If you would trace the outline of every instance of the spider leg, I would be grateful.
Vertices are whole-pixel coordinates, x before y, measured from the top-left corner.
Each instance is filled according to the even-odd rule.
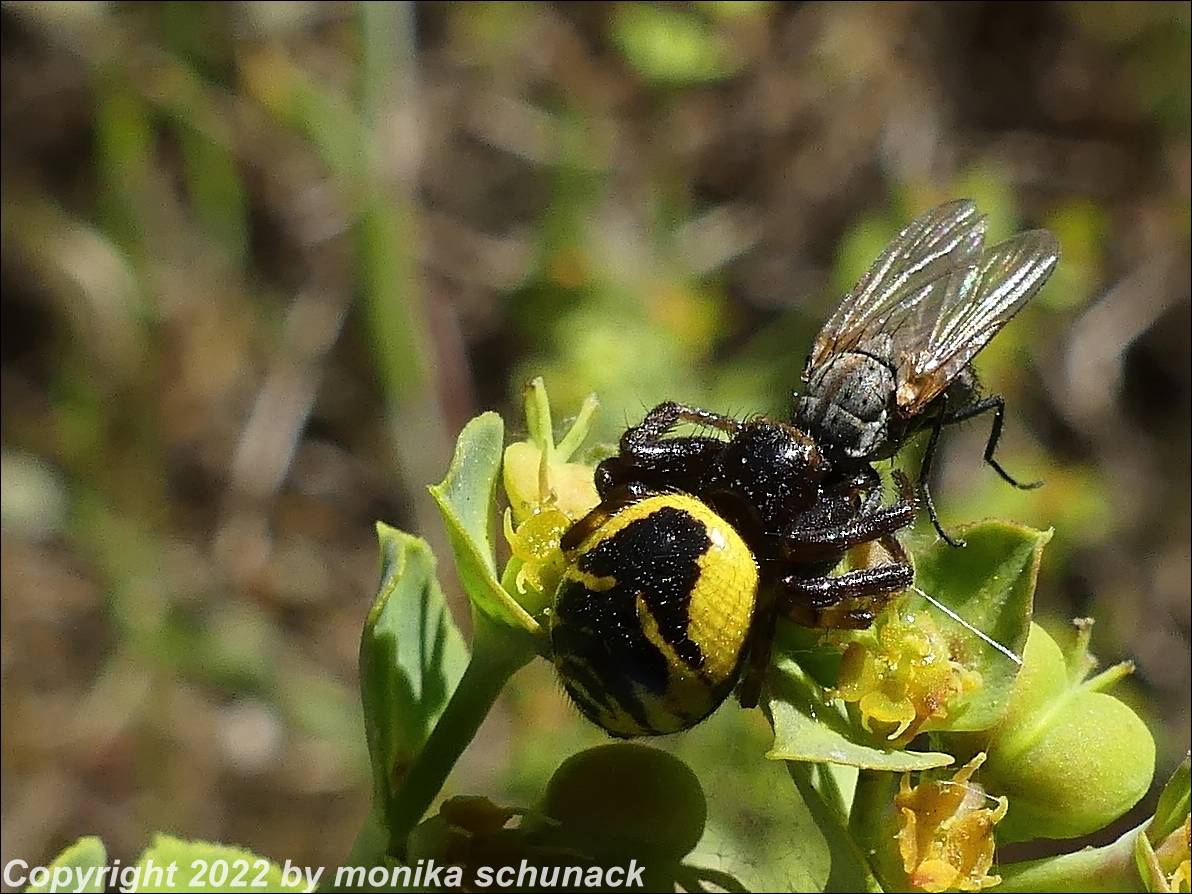
[[[904,499],[898,503],[881,509],[854,522],[832,527],[795,529],[793,533],[799,538],[798,548],[805,551],[810,545],[830,552],[873,541],[878,542],[893,559],[893,563],[838,576],[802,578],[792,575],[782,579],[780,585],[787,595],[795,597],[794,604],[788,613],[795,621],[811,627],[823,626],[820,612],[851,596],[882,596],[904,589],[913,581],[913,572],[904,549],[893,533],[910,524],[918,510],[913,498],[913,486],[901,473],[897,475]],[[753,708],[758,702],[769,662],[778,612],[776,603],[772,600],[758,611],[754,629],[750,632],[747,663],[738,692],[738,699],[743,708]],[[864,629],[874,621],[874,608],[858,607],[833,614],[831,626]]]
[[[822,527],[796,527],[783,534],[783,544],[788,554],[802,559],[838,553],[858,545],[873,541],[907,527],[913,522],[917,514],[917,507],[913,502],[901,500],[891,505],[883,506],[869,513],[860,515],[842,524]]]
[[[896,543],[890,535],[911,525],[915,519],[919,509],[912,485],[901,472],[895,472],[902,498],[894,504],[873,506],[867,496],[865,509],[843,523],[828,525],[801,525],[788,530],[782,535],[782,542],[788,556],[802,560],[832,555],[862,544],[881,539],[888,539]],[[871,492],[871,496],[880,500],[880,493]]]
[[[826,626],[822,612],[849,598],[862,596],[885,597],[906,589],[913,581],[914,574],[911,566],[904,561],[851,571],[837,576],[802,577],[798,575],[790,575],[781,579],[780,584],[791,603],[788,613],[795,622],[812,627]],[[874,609],[866,607],[849,611],[831,621],[831,626],[868,626],[874,618]]]
[[[687,422],[711,427],[731,436],[737,433],[742,427],[740,421],[729,416],[672,401],[668,401],[658,405],[649,412],[638,425],[627,430],[621,440],[621,448],[623,452],[632,453],[637,446],[657,441],[664,437],[680,422]]]
[[[1009,474],[993,456],[1002,433],[1005,409],[1005,400],[1000,394],[987,397],[944,417],[943,424],[951,424],[973,418],[992,410],[994,415],[990,433],[984,452],[984,460],[1008,483],[1017,488],[1025,490],[1039,488],[1043,481],[1020,482]]]
[[[760,610],[748,640],[748,652],[744,671],[737,695],[739,704],[744,708],[749,709],[758,705],[771,655],[771,645],[774,639],[777,616],[774,605],[770,604]]]
[[[726,442],[720,438],[700,436],[666,437],[680,422],[688,422],[708,426],[732,436],[740,430],[742,424],[731,417],[673,402],[665,402],[652,409],[638,425],[628,429],[620,440],[620,453],[599,463],[596,473],[597,490],[602,496],[627,482],[639,479],[648,481],[653,477],[665,478],[673,483],[675,479],[697,478],[710,462],[723,451]]]

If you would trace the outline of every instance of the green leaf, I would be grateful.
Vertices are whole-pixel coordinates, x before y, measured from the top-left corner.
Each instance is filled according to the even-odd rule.
[[[294,883],[294,879],[283,880],[282,869],[271,861],[238,847],[199,841],[188,841],[157,833],[138,861],[139,883],[136,890],[146,892],[186,891],[195,892],[222,891],[258,891],[303,890],[303,882]]]
[[[448,473],[443,482],[429,488],[442,516],[448,532],[461,582],[474,608],[498,624],[538,635],[542,632],[538,623],[501,587],[496,569],[492,536],[495,494],[503,450],[504,425],[500,415],[488,412],[470,421],[460,434]]]
[[[53,890],[77,891],[83,894],[97,894],[106,890],[103,873],[107,860],[106,850],[101,838],[89,836],[79,839],[61,852],[48,867],[50,873],[47,885],[29,886],[26,892],[47,892]],[[64,885],[61,880],[69,875],[69,881]]]
[[[740,812],[742,781],[730,773],[700,772],[709,805],[709,823],[697,849],[684,860],[683,868],[688,875],[705,882],[704,889],[738,891],[827,891],[827,880],[840,872],[848,874],[844,864],[837,864],[835,831],[821,825],[821,817],[792,785],[784,764],[763,762],[750,772],[748,810]],[[741,834],[743,818],[749,832]],[[862,887],[848,887],[840,890],[866,890]]]
[[[678,879],[684,890],[769,891],[878,891],[863,855],[845,828],[844,815],[835,797],[823,798],[817,789],[815,777],[829,770],[826,766],[772,762],[755,763],[752,748],[725,758],[725,739],[744,746],[744,741],[733,741],[743,733],[730,712],[722,712],[685,735],[681,750],[689,754],[706,792],[710,815],[704,836],[694,853],[685,860]]]
[[[1145,890],[1151,894],[1158,894],[1158,892],[1167,892],[1171,889],[1167,884],[1166,874],[1163,869],[1147,835],[1143,832],[1139,832],[1135,838],[1135,861]]]
[[[981,685],[949,706],[947,718],[926,724],[924,730],[976,731],[988,729],[996,724],[1005,711],[1021,665],[982,638],[975,629],[1020,657],[1026,645],[1033,611],[1033,601],[1042,552],[1053,533],[1000,521],[989,521],[967,528],[961,533],[967,545],[960,550],[938,541],[915,555],[916,586],[951,610],[970,626],[958,622],[911,590],[906,607],[929,612],[956,648],[959,662],[981,674]]]
[[[862,768],[901,772],[946,766],[953,763],[953,758],[945,753],[905,751],[888,748],[888,744],[849,719],[840,708],[829,699],[821,686],[792,658],[787,655],[777,660],[771,672],[769,687],[769,705],[774,731],[774,742],[766,757],[775,760],[802,761],[817,763],[836,763]]]
[[[467,649],[454,623],[435,576],[435,560],[430,548],[423,540],[379,523],[377,527],[381,550],[381,578],[378,594],[366,621],[360,649],[360,681],[366,733],[373,769],[375,803],[384,811],[394,788],[419,752],[462,675],[468,658]]]
[[[1156,844],[1167,838],[1187,820],[1190,812],[1190,781],[1192,768],[1190,758],[1187,754],[1182,763],[1178,766],[1160,794],[1153,818],[1147,828],[1147,836],[1152,843]]]

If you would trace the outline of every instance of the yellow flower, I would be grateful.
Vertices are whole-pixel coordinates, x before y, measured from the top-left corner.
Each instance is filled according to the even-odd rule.
[[[549,593],[554,591],[566,567],[565,559],[559,542],[574,520],[561,510],[551,506],[537,507],[519,526],[514,527],[512,511],[507,509],[504,518],[504,534],[511,548],[513,558],[520,562],[515,580],[518,593],[524,595],[528,587],[540,592]]]
[[[512,557],[502,576],[502,583],[525,609],[535,615],[548,605],[567,564],[559,542],[569,528],[599,503],[592,466],[569,461],[588,433],[597,402],[593,395],[585,401],[572,425],[559,443],[555,444],[550,406],[543,381],[539,378],[529,383],[525,392],[526,423],[530,438],[507,445],[504,452],[502,472],[504,488],[510,505],[504,516],[504,534],[511,548]]]
[[[989,875],[995,848],[993,828],[1006,814],[1009,805],[1006,798],[991,799],[979,784],[969,781],[986,757],[982,752],[957,772],[951,780],[931,780],[912,787],[908,776],[904,776],[894,803],[899,812],[899,849],[908,878],[916,889],[931,892],[941,892],[949,890],[978,891],[1000,883],[1000,876]]]
[[[546,506],[555,507],[572,519],[582,517],[600,501],[595,487],[592,466],[563,460],[556,451],[544,450],[532,441],[519,441],[511,444],[504,450],[503,479],[514,522],[519,525]]]
[[[874,723],[893,730],[888,732],[889,740],[904,742],[914,737],[925,722],[945,718],[954,699],[981,686],[981,674],[954,660],[947,640],[928,614],[909,612],[893,606],[880,616],[873,628],[860,634],[849,634],[834,693],[838,697],[858,705],[864,726],[870,730]]]

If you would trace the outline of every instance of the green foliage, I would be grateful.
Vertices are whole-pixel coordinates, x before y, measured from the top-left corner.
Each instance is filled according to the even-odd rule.
[[[1147,837],[1154,843],[1158,843],[1179,830],[1180,826],[1186,822],[1190,813],[1190,787],[1192,787],[1192,760],[1186,756],[1167,783],[1160,796],[1152,819],[1147,826]]]
[[[563,762],[547,784],[540,811],[560,824],[563,834],[572,846],[618,858],[637,856],[643,859],[680,860],[694,849],[703,834],[707,815],[706,799],[697,777],[685,763],[663,751],[636,743],[613,743],[582,751]],[[609,792],[609,780],[616,780],[615,791]]]
[[[676,85],[721,79],[732,73],[736,66],[731,54],[712,23],[678,9],[648,3],[633,2],[620,5],[612,20],[612,39],[630,63],[645,77],[659,84]]]
[[[65,886],[59,889],[76,891],[80,894],[99,894],[107,889],[100,872],[107,864],[107,854],[102,840],[94,836],[88,836],[79,839],[61,852],[48,866],[50,873],[49,882],[45,885],[30,886],[25,889],[30,894],[37,894],[54,890],[56,869],[70,871],[72,881],[69,887]]]
[[[86,894],[108,890],[133,890],[141,892],[276,891],[303,890],[303,884],[286,883],[280,867],[275,863],[240,847],[201,841],[190,841],[159,833],[142,852],[134,865],[109,865],[105,846],[98,837],[84,837],[65,849],[49,866],[49,882],[45,885],[28,887],[27,892],[71,891]]]
[[[1050,534],[1003,522],[988,522],[966,529],[964,550],[932,544],[915,552],[918,590],[890,608],[906,620],[927,614],[940,629],[957,669],[979,680],[931,720],[933,750],[923,750],[924,738],[896,743],[868,730],[856,712],[843,709],[823,680],[835,674],[831,640],[807,649],[807,631],[784,630],[776,642],[768,689],[767,716],[772,726],[771,767],[785,761],[787,785],[769,791],[801,816],[776,820],[799,828],[806,859],[794,877],[789,863],[750,860],[720,834],[699,779],[688,767],[657,749],[618,744],[581,753],[561,766],[534,811],[470,807],[461,802],[418,831],[419,850],[464,847],[467,852],[539,853],[557,847],[598,861],[629,852],[653,854],[655,884],[716,879],[731,888],[876,890],[873,841],[891,842],[906,818],[892,808],[893,774],[927,773],[956,763],[977,741],[988,756],[978,778],[995,793],[1015,783],[1024,762],[1057,774],[1075,746],[1084,754],[1109,754],[1111,764],[1065,800],[1053,791],[1054,815],[1098,829],[1132,806],[1153,765],[1154,744],[1126,706],[1097,690],[1106,676],[1085,683],[1083,673],[1040,671],[1028,638],[1039,566]],[[452,539],[453,550],[478,622],[471,662],[429,739],[396,789],[397,807],[386,815],[389,858],[405,855],[408,838],[508,677],[543,647],[519,621],[517,595],[501,586],[511,580],[510,567],[498,576],[490,531],[503,452],[501,419],[487,413],[464,428],[446,481],[432,489]],[[548,499],[550,470],[577,448],[578,437],[566,437],[564,455],[556,457],[548,401],[539,381],[527,391],[527,425],[536,460],[524,460],[513,450],[518,469],[505,471],[508,492],[521,494],[523,519],[533,516],[537,499]],[[1057,828],[1028,807],[1039,781],[1010,792],[1021,817],[1004,838],[1039,837]],[[419,580],[409,592],[425,592],[429,563],[418,547],[421,562],[402,566]],[[1115,768],[1129,777],[1129,796],[1123,798],[1112,777]],[[1041,746],[1037,731],[1047,725],[1061,740]],[[1015,655],[1026,647],[1028,661],[1021,678]],[[861,770],[855,797],[846,774]],[[1090,703],[1102,722],[1084,724]],[[884,863],[876,878],[902,874]],[[394,704],[365,707],[389,716]],[[1087,655],[1081,651],[1073,661],[1087,670]],[[394,532],[394,544],[419,542]],[[518,812],[526,816],[521,825],[505,825]],[[883,844],[884,860],[898,860]]]
[[[960,531],[966,545],[959,551],[940,541],[915,553],[916,589],[936,599],[963,620],[963,624],[943,613],[913,589],[907,603],[914,610],[928,613],[949,636],[963,666],[980,674],[980,685],[970,694],[962,695],[950,705],[947,720],[928,724],[927,729],[982,730],[992,727],[1005,712],[1020,666],[1001,649],[1021,655],[1026,644],[1032,616],[1035,590],[1044,547],[1051,539],[1051,531],[1038,531],[1006,522],[986,522]]]
[[[1154,743],[1131,709],[1102,690],[1129,669],[1116,666],[1090,679],[1087,622],[1069,660],[1031,620],[1040,562],[1051,533],[995,520],[967,528],[963,550],[936,543],[915,550],[916,589],[887,608],[900,623],[889,642],[875,644],[862,633],[825,635],[783,624],[773,648],[764,715],[773,733],[770,749],[742,757],[747,777],[761,781],[752,809],[767,817],[781,836],[774,844],[727,835],[722,809],[736,800],[730,777],[702,759],[698,743],[689,763],[656,747],[621,742],[582,751],[562,762],[532,808],[497,806],[483,797],[453,797],[426,818],[453,768],[514,673],[549,648],[513,586],[519,559],[499,568],[492,534],[500,480],[525,524],[562,504],[558,488],[585,477],[568,472],[596,405],[592,400],[556,447],[546,389],[536,380],[526,391],[528,441],[506,449],[502,418],[487,412],[462,429],[446,479],[430,488],[450,539],[457,572],[473,609],[474,631],[470,653],[447,612],[429,545],[412,535],[378,524],[382,575],[361,642],[361,696],[374,777],[374,809],[350,858],[352,865],[391,866],[426,856],[464,866],[568,863],[605,867],[634,857],[645,862],[649,888],[717,886],[729,890],[888,890],[940,872],[914,861],[943,860],[962,878],[993,884],[988,861],[995,842],[1081,834],[1109,825],[1137,802],[1153,775]],[[967,688],[929,690],[948,703],[928,717],[929,734],[886,739],[838,697],[839,652],[866,641],[874,648],[928,648],[902,669],[908,686],[942,660],[971,682]],[[1055,890],[1089,889],[1090,878],[1112,866],[1112,891],[1144,884],[1163,891],[1188,804],[1186,764],[1169,785],[1149,826],[1091,857],[1072,854],[1003,869],[1007,891],[1046,879]],[[158,836],[141,861],[249,859],[242,851]],[[956,828],[983,829],[983,841],[951,840],[950,810],[957,810]],[[1009,796],[1009,818],[985,805],[987,793]],[[930,622],[939,639],[906,639],[906,633]],[[733,723],[734,708],[726,704],[706,727]],[[920,795],[897,806],[915,773]],[[916,848],[899,850],[913,832],[912,815],[920,827]],[[971,786],[975,798],[956,796],[955,785]],[[278,868],[261,860],[272,884]],[[963,770],[955,765],[980,752]],[[947,655],[929,651],[946,643]]]
[[[451,617],[435,575],[435,560],[428,545],[423,541],[379,523],[378,530],[382,558],[380,590],[365,623],[360,652],[360,685],[368,744],[372,762],[376,803],[387,813],[393,789],[423,745],[461,677],[467,660],[467,649]]]
[[[981,775],[993,792],[1009,796],[1011,809],[1001,827],[1001,836],[1008,841],[1042,838],[1071,838],[1097,831],[1132,808],[1149,789],[1154,775],[1155,747],[1150,732],[1130,707],[1102,690],[1131,670],[1120,665],[1086,681],[1086,656],[1079,651],[1067,663],[1058,646],[1041,627],[1034,626],[1027,645],[1024,668],[1006,714],[985,747],[990,755]]]
[[[281,870],[277,865],[242,848],[199,841],[187,841],[159,833],[141,854],[137,865],[141,872],[141,883],[136,890],[148,892],[167,891],[281,891],[299,889],[283,883]],[[166,877],[164,884],[158,882],[151,868],[177,866],[173,885]]]
[[[501,585],[496,570],[492,533],[496,494],[503,450],[504,423],[496,413],[487,413],[470,422],[460,435],[450,469],[444,481],[429,489],[442,515],[449,534],[461,580],[474,608],[495,623],[537,634],[540,626]]]

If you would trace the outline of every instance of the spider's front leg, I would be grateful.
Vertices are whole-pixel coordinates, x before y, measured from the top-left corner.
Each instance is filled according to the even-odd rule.
[[[782,605],[768,607],[760,613],[749,642],[749,658],[738,693],[739,703],[747,709],[757,705],[770,661],[772,645],[779,611],[803,626],[817,628],[865,629],[873,623],[877,608],[893,595],[909,587],[913,581],[913,570],[901,546],[891,535],[876,538],[895,560],[891,563],[848,572],[841,575],[804,577],[792,573],[778,580]],[[828,612],[845,599],[866,597],[871,601],[843,611]]]
[[[740,423],[733,418],[705,410],[673,402],[665,402],[652,409],[638,425],[628,429],[620,439],[620,453],[599,463],[596,470],[596,487],[602,497],[618,488],[635,481],[649,481],[655,478],[665,479],[673,483],[677,480],[696,479],[719,454],[726,443],[723,439],[703,436],[667,437],[677,424],[685,422],[708,426],[731,436],[740,431]]]
[[[877,605],[910,586],[913,581],[913,569],[907,562],[896,562],[852,571],[836,576],[802,577],[790,574],[779,582],[788,601],[786,615],[795,621],[807,627],[822,627],[826,626],[863,629],[873,622]],[[868,597],[873,602],[842,612],[828,615],[827,611],[848,598]]]
[[[797,526],[783,535],[783,546],[790,561],[797,562],[828,558],[860,545],[877,542],[884,546],[891,557],[891,562],[834,576],[791,573],[779,579],[780,586],[787,599],[788,616],[806,626],[819,627],[824,625],[863,628],[872,623],[876,606],[894,594],[908,588],[913,581],[913,568],[894,534],[913,523],[918,511],[911,484],[905,476],[898,476],[903,498],[891,505],[868,508],[840,524],[821,526]],[[831,613],[830,620],[825,612],[845,600],[868,596],[868,603],[846,611]]]
[[[863,508],[843,521],[827,524],[808,522],[795,525],[782,534],[781,541],[784,555],[791,561],[803,563],[840,554],[853,547],[888,537],[912,524],[916,518],[919,508],[913,485],[899,470],[895,473],[902,497],[892,505],[881,505],[879,492],[871,490],[865,499]]]

